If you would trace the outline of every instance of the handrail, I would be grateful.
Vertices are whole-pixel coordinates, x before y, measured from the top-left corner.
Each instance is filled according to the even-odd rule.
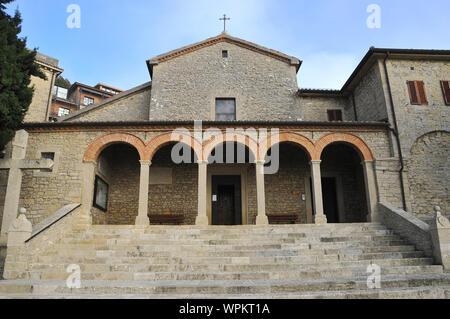
[[[30,238],[25,241],[26,244],[28,242],[38,235],[71,213],[81,206],[81,204],[79,203],[72,203],[74,204],[70,204],[63,207],[55,213],[33,227],[33,230],[31,235]]]

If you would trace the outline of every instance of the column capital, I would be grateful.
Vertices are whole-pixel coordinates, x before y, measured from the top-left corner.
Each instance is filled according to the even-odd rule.
[[[95,166],[96,164],[97,166],[97,162],[95,161],[89,160],[87,161],[83,161],[84,164],[91,164]]]
[[[141,165],[146,166],[150,166],[152,165],[152,161],[150,160],[141,160],[139,161]]]
[[[364,165],[371,164],[375,162],[374,160],[363,160],[362,162],[361,160],[361,165]]]
[[[311,160],[310,163],[310,165],[320,165],[322,161],[320,160]]]
[[[264,160],[256,160],[254,163],[257,165],[265,165],[266,161]]]
[[[199,165],[208,165],[209,162],[206,160],[198,160],[197,163]]]

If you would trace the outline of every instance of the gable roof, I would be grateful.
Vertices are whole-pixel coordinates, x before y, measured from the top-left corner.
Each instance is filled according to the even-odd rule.
[[[83,109],[79,110],[78,111],[58,119],[58,122],[63,122],[80,116],[84,114],[98,109],[112,103],[136,93],[151,87],[152,83],[148,82],[143,84],[129,90],[123,92],[112,97],[95,104],[93,104]]]
[[[153,76],[153,66],[175,58],[201,49],[222,42],[232,43],[233,44],[260,53],[296,66],[297,73],[300,68],[302,61],[297,58],[290,56],[278,51],[264,47],[248,41],[230,36],[227,32],[223,32],[217,36],[209,38],[203,41],[199,42],[177,49],[171,51],[157,56],[146,61],[151,76]]]

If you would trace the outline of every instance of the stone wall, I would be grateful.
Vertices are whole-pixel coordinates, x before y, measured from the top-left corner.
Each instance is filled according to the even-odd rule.
[[[143,121],[148,120],[149,114],[149,108],[151,93],[151,89],[148,85],[146,88],[118,99],[114,99],[113,101],[103,103],[99,106],[94,105],[83,110],[74,117],[66,120],[70,122],[102,122],[125,121]]]
[[[408,177],[406,187],[410,194],[407,200],[411,202],[413,213],[417,216],[423,218],[431,217],[430,207],[433,207],[433,203],[448,207],[449,200],[448,191],[445,191],[449,175],[448,156],[448,132],[450,125],[449,107],[445,103],[440,81],[449,80],[450,68],[450,62],[435,60],[411,60],[389,59],[386,64],[392,89],[393,101],[398,123],[400,139]],[[407,86],[406,81],[424,81],[428,105],[411,105]],[[446,134],[434,133],[438,131],[446,131]]]
[[[378,62],[376,62],[362,79],[355,89],[354,91],[355,103],[357,113],[358,121],[383,121],[388,119],[386,99],[388,98],[385,94],[382,83],[381,72]]]
[[[3,217],[4,203],[6,194],[6,190],[8,178],[8,171],[6,170],[0,170],[0,230],[2,225]]]
[[[416,216],[420,218],[430,218],[434,217],[434,213],[431,209],[435,206],[440,206],[444,214],[449,212],[450,206],[450,188],[449,184],[450,176],[449,162],[450,156],[450,132],[434,132],[426,135],[418,139],[411,149],[410,158],[408,162],[408,177],[413,210]]]
[[[44,79],[46,80],[37,77],[31,76],[31,86],[34,86],[34,93],[33,98],[25,117],[24,122],[45,122],[49,119],[46,118],[47,114],[47,110],[49,103],[49,95],[53,87],[52,76],[53,73],[47,69],[41,68],[41,69],[48,79]]]
[[[215,120],[215,98],[235,98],[237,107],[237,120],[294,120],[302,116],[297,101],[297,93],[298,89],[296,73],[296,68],[288,63],[266,56],[227,42],[220,43],[186,54],[154,66],[152,81],[152,95],[150,107],[150,120]],[[222,50],[228,50],[228,58],[222,58]]]
[[[354,111],[351,102],[348,98],[332,97],[311,97],[304,96],[299,98],[299,106],[302,113],[302,117],[303,121],[315,121],[328,122],[328,110],[341,110],[343,117],[343,121],[355,121]]]

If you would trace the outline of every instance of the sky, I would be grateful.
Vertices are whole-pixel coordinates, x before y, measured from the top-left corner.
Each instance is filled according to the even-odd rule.
[[[27,37],[27,46],[59,60],[59,66],[64,69],[63,76],[71,81],[94,85],[104,83],[123,90],[130,89],[151,80],[145,61],[155,56],[217,35],[223,31],[223,23],[218,19],[225,14],[231,18],[226,27],[230,35],[300,58],[304,62],[298,74],[299,88],[340,89],[360,62],[371,46],[383,48],[450,49],[450,0],[444,0],[276,0],[172,0],[168,1],[144,0],[16,0],[7,6],[11,15],[18,8],[23,18],[21,37]],[[72,3],[80,7],[80,27],[68,28],[67,20],[72,21],[74,11],[66,12]],[[367,10],[376,4],[376,10]]]

